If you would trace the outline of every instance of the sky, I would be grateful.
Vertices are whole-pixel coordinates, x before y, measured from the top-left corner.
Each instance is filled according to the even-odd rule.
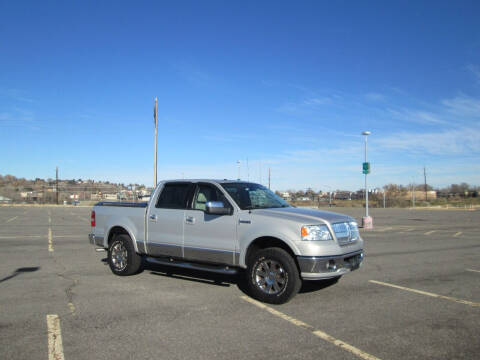
[[[267,184],[270,168],[272,189],[356,190],[363,187],[364,130],[372,131],[368,139],[369,185],[422,183],[425,165],[428,183],[436,188],[462,182],[480,186],[480,1],[156,1],[0,1],[0,174],[29,178],[54,178],[57,165],[61,179],[89,179],[153,185],[154,112],[154,98],[158,96],[158,179],[200,178],[243,179]]]

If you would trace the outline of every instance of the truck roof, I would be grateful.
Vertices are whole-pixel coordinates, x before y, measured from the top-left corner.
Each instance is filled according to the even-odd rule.
[[[243,183],[247,182],[250,183],[254,183],[251,181],[242,180],[222,179],[172,179],[168,180],[164,180],[160,181],[163,183],[168,182],[205,182],[224,183],[230,183],[234,182]]]

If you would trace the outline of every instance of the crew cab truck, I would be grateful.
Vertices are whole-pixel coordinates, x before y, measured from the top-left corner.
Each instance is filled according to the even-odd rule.
[[[251,296],[263,302],[279,304],[289,301],[299,290],[303,280],[336,279],[358,268],[364,258],[363,245],[356,221],[348,216],[331,212],[293,207],[262,185],[249,182],[225,180],[175,180],[159,182],[148,203],[101,202],[94,206],[91,217],[92,230],[88,240],[100,250],[108,250],[108,263],[113,273],[121,276],[137,274],[141,270],[144,258],[155,263],[230,274],[242,271],[246,277],[246,286]]]

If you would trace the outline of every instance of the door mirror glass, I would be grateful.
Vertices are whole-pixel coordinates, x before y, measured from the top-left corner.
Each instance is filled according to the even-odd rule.
[[[205,204],[206,206],[205,212],[208,214],[217,215],[230,215],[231,213],[231,208],[227,207],[225,207],[224,203],[220,201],[210,201]]]

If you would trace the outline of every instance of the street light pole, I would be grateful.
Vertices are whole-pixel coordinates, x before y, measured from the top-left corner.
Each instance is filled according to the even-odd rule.
[[[365,216],[362,220],[363,226],[363,228],[367,229],[371,229],[373,228],[373,224],[372,219],[369,215],[368,208],[369,210],[368,193],[368,183],[367,176],[370,170],[370,167],[368,161],[368,136],[372,133],[369,131],[363,131],[361,134],[365,136],[365,160],[363,168],[363,171],[365,175]]]
[[[157,184],[157,122],[157,97],[155,97],[154,116],[155,127],[154,134],[155,138],[154,143],[154,180],[153,187],[155,188]]]
[[[367,177],[367,173],[365,173],[365,191],[366,207],[365,216],[367,217],[369,216],[368,209],[368,204],[369,206],[368,199],[368,192]],[[365,163],[368,163],[368,134],[369,136],[370,132],[366,131],[361,134],[365,135]]]

